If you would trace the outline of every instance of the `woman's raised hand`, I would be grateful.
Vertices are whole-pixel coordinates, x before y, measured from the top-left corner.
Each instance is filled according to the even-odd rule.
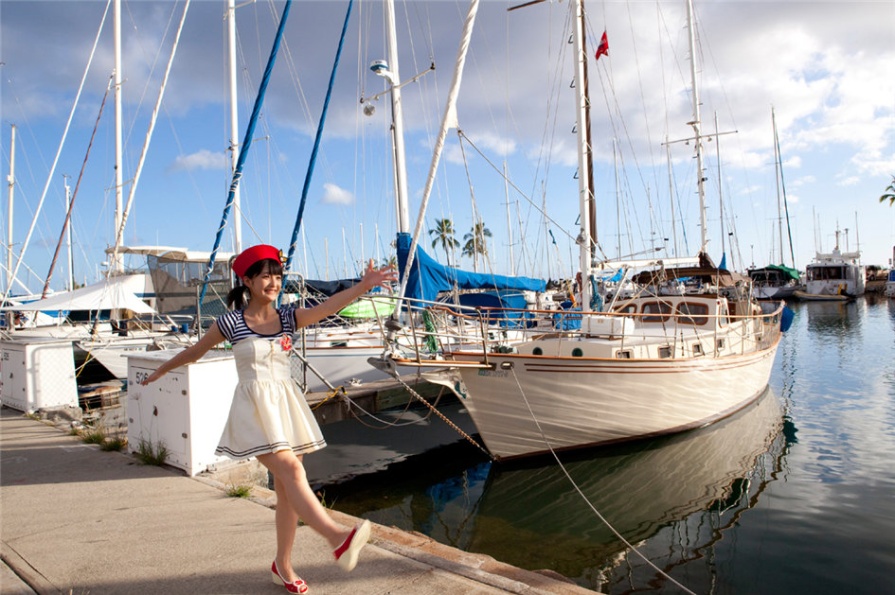
[[[395,282],[398,278],[396,270],[394,266],[386,266],[376,269],[371,258],[368,263],[368,266],[362,279],[363,284],[370,289],[377,286],[383,286],[388,283]]]

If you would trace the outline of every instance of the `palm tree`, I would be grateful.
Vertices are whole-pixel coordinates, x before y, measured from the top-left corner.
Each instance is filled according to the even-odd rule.
[[[483,261],[488,255],[486,239],[492,237],[490,230],[480,221],[474,225],[470,232],[464,235],[465,243],[463,247],[462,255],[472,257],[473,259],[473,268],[477,273],[477,261],[478,255],[482,255]]]
[[[393,254],[386,259],[382,259],[381,267],[393,267],[397,269],[397,256]]]
[[[439,219],[435,221],[435,227],[429,230],[429,234],[435,236],[432,241],[431,245],[434,250],[439,244],[446,254],[447,261],[447,265],[451,267],[451,253],[460,246],[459,242],[455,237],[455,232],[451,219]]]
[[[891,184],[886,188],[886,192],[881,196],[879,200],[881,203],[888,200],[891,206],[895,205],[895,176],[893,176]]]

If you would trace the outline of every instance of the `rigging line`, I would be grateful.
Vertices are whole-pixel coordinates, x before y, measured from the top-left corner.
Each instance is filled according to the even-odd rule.
[[[688,589],[663,571],[623,537],[596,508],[590,501],[577,484],[561,461],[547,438],[526,397],[525,392],[516,374],[515,369],[511,367],[514,380],[530,414],[545,444],[562,472],[585,503],[615,536],[620,539],[625,546],[636,553],[641,559],[658,573],[690,595],[697,595],[692,591]]]
[[[642,75],[642,71],[640,67],[639,53],[637,50],[636,36],[631,11],[631,5],[627,3],[628,20],[633,41],[632,45],[639,92],[643,114],[642,112],[646,136],[649,141],[647,145],[650,167],[653,179],[653,185],[656,189],[660,187],[656,176],[656,159],[654,151],[654,145],[658,147],[658,143],[653,143],[649,116],[646,108],[647,104],[645,97]],[[650,222],[654,227],[658,227],[654,220]],[[659,202],[660,216],[661,219],[661,203]]]
[[[349,0],[348,6],[328,86],[311,155],[303,186],[299,208],[290,242],[285,268],[290,269],[294,254],[311,180],[314,170],[331,97],[342,52],[353,5],[353,0]]]
[[[788,206],[788,202],[786,199],[785,183],[782,164],[782,156],[779,139],[775,123],[774,134],[774,138],[777,148],[778,163],[784,207],[785,211],[787,228],[791,258],[792,267],[796,268],[792,236],[792,232]]]
[[[466,140],[470,145],[485,161],[496,172],[518,193],[539,213],[543,216],[545,220],[551,223],[569,239],[573,239],[572,234],[565,230],[564,227],[548,215],[545,210],[540,207],[513,182],[504,176],[501,168],[499,168],[477,147],[473,141],[460,130],[457,131],[461,138]]]
[[[466,235],[471,235],[474,270],[477,260],[478,254],[482,254],[484,262],[487,267],[487,249],[484,243],[484,233],[486,229],[480,215],[477,205],[474,188],[470,174],[468,162],[462,141],[460,144],[462,159],[469,189],[470,195],[471,208],[473,217],[473,227],[471,233]],[[480,251],[478,245],[480,238],[482,242],[482,246]]]
[[[87,78],[88,73],[94,57],[111,1],[108,0],[83,75],[58,148],[37,207],[30,227],[22,246],[22,249],[16,262],[11,278],[16,278],[38,219],[38,215],[42,207],[69,131],[72,120]],[[11,287],[7,287],[2,300],[7,301]]]
[[[604,62],[605,82],[603,76],[603,72],[598,71],[603,88],[603,95],[609,117],[609,122],[612,129],[613,136],[617,139],[625,138],[634,160],[634,169],[638,173],[643,189],[647,188],[642,169],[637,159],[637,154],[628,127],[618,100],[611,71],[611,66]],[[640,224],[640,218],[634,218],[642,241],[644,237],[644,232]],[[619,158],[622,162],[622,170],[626,169],[624,165],[624,154],[619,150]],[[621,123],[621,129],[625,134],[620,134],[616,119]],[[626,185],[630,185],[630,180],[625,176]],[[605,93],[608,85],[609,94]]]
[[[164,31],[165,32],[157,46],[155,53],[151,58],[147,60],[149,67],[144,85],[138,101],[135,107],[135,113],[139,113],[141,109],[149,89],[149,85],[161,55],[163,43],[168,34],[175,16],[176,1],[171,3],[171,10]],[[124,5],[132,27],[135,34],[130,37],[136,40],[136,44],[144,55],[149,58],[148,53],[143,45],[143,36],[139,35],[140,30],[137,23],[138,19],[135,18],[130,3],[125,3]],[[136,118],[131,121],[128,131],[125,135],[125,147],[130,140],[131,135],[134,131],[137,123]],[[189,6],[190,0],[185,3]]]
[[[110,91],[114,82],[114,75],[110,76],[108,85],[103,97],[92,132],[77,181],[67,209],[63,224],[45,281],[41,295],[41,299],[46,298],[52,276],[65,234],[66,228],[70,226],[72,211],[86,167],[90,152],[94,142],[104,108]]]
[[[136,190],[145,162],[149,146],[155,127],[160,106],[164,96],[170,73],[172,67],[191,0],[186,0],[182,16],[174,38],[172,49],[160,87],[157,101],[152,112],[144,143],[134,176],[131,181],[131,185],[127,202],[121,217],[120,225],[116,231],[113,247],[112,262],[118,262],[118,249],[123,239],[124,231],[133,202]],[[107,274],[111,274],[113,267],[109,267]]]
[[[214,269],[215,258],[219,248],[222,235],[225,228],[229,212],[234,201],[235,191],[242,176],[242,171],[251,145],[254,131],[279,48],[292,2],[292,0],[287,0],[282,15],[274,42],[262,80],[249,123],[240,151],[236,169],[234,172],[227,200],[206,271],[203,280],[198,303],[203,303],[211,275]]]

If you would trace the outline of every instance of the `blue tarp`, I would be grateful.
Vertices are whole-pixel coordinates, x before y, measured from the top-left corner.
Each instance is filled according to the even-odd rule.
[[[465,293],[458,295],[456,301],[453,296],[441,300],[448,305],[457,303],[461,306],[472,308],[492,308],[495,310],[487,310],[487,321],[492,322],[499,321],[501,327],[516,327],[521,326],[534,317],[533,313],[526,312],[527,304],[524,294],[517,290],[499,290],[470,293]]]
[[[434,302],[439,292],[456,289],[482,289],[489,290],[510,289],[542,292],[546,290],[546,281],[525,277],[513,277],[463,271],[456,268],[441,265],[418,246],[406,287],[406,297],[413,299],[420,299]],[[410,233],[399,233],[397,239],[397,251],[399,270],[403,276],[412,240]]]

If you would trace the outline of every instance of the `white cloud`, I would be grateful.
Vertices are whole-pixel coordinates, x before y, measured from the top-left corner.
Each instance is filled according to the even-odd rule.
[[[204,149],[192,154],[177,156],[172,164],[171,169],[175,171],[212,170],[226,170],[229,166],[229,162],[225,153],[217,153]]]
[[[349,205],[353,205],[355,202],[355,197],[351,192],[331,183],[324,183],[324,195],[322,201],[326,204]]]

